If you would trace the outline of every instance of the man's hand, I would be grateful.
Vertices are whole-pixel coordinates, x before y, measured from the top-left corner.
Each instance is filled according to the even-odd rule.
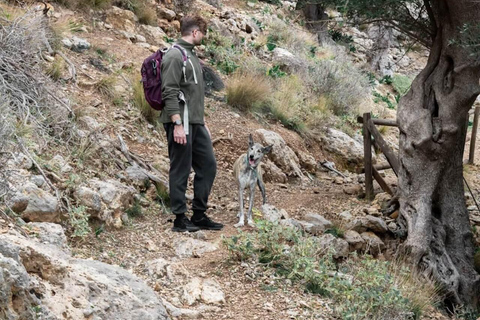
[[[174,125],[174,133],[173,131],[174,141],[177,143],[184,145],[187,143],[187,140],[183,125]]]

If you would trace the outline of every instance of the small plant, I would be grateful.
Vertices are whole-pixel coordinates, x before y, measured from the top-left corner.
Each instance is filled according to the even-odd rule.
[[[280,66],[279,65],[275,65],[267,71],[267,75],[275,79],[283,77],[287,75],[287,73],[280,70]]]
[[[391,96],[391,94],[387,92],[387,95],[384,96],[379,93],[380,92],[375,91],[373,91],[374,98],[375,96],[374,102],[377,103],[381,101],[386,103],[388,108],[391,109],[395,109],[396,107],[396,103],[392,102],[389,97]]]
[[[57,81],[61,78],[64,67],[65,66],[63,60],[59,59],[55,59],[48,67],[46,71],[46,74],[55,81]]]
[[[126,212],[130,218],[132,218],[137,217],[142,215],[142,208],[138,199],[135,199],[133,205],[129,208],[126,211]]]
[[[257,105],[259,105],[266,101],[269,95],[271,89],[265,77],[257,76],[250,74],[236,74],[227,85],[226,92],[227,103],[231,106],[245,112],[253,109]]]
[[[101,224],[101,225],[95,228],[95,236],[97,237],[102,233],[106,230],[105,229],[104,224]]]
[[[79,206],[77,207],[72,207],[68,214],[69,216],[69,223],[73,229],[73,233],[72,233],[71,237],[76,238],[83,238],[89,234],[92,230],[88,223],[89,217],[90,215],[86,213],[87,209],[85,206]]]
[[[110,76],[111,77],[106,77],[102,79],[95,84],[95,88],[99,93],[108,98],[113,99],[115,96],[115,89],[114,91],[115,80],[114,78]]]
[[[79,22],[73,21],[68,21],[68,29],[69,31],[74,33],[83,32],[83,24]]]
[[[378,83],[384,84],[382,83],[387,84],[389,85],[393,83],[393,79],[392,76],[388,75],[386,75],[378,81],[380,82]]]
[[[143,85],[138,79],[133,81],[134,82],[133,89],[132,103],[140,112],[145,119],[150,123],[154,124],[156,120],[159,116],[159,112],[152,108],[148,103],[145,98],[143,87]]]
[[[331,234],[337,238],[343,238],[345,233],[345,231],[342,227],[337,225],[334,225],[330,228],[325,230],[325,234]]]
[[[355,46],[353,45],[354,41],[353,42],[353,37],[345,34],[337,30],[329,30],[329,35],[331,36],[332,40],[342,45],[346,46],[349,50],[351,52],[355,52],[356,50]]]

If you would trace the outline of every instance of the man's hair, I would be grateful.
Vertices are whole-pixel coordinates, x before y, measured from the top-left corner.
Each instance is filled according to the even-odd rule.
[[[207,31],[207,24],[206,20],[199,16],[185,16],[181,21],[181,27],[180,29],[182,36],[185,36],[195,29],[198,29],[205,35]]]

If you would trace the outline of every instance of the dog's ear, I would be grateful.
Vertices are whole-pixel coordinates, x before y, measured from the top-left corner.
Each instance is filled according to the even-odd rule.
[[[252,147],[254,144],[253,138],[251,133],[250,135],[249,133],[249,147]]]
[[[270,152],[272,149],[273,145],[269,145],[269,146],[262,148],[262,153],[266,154]]]

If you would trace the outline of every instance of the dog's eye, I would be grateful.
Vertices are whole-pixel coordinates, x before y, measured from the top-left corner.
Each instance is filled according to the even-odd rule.
[[[260,153],[260,150],[257,150],[257,153]]]

